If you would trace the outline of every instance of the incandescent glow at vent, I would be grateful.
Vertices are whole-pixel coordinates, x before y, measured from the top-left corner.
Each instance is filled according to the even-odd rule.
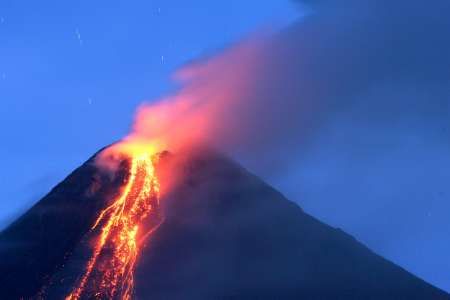
[[[152,223],[154,228],[160,222],[158,210],[159,198],[159,183],[155,173],[156,156],[146,152],[137,152],[128,153],[130,162],[128,179],[126,184],[122,189],[119,196],[107,207],[100,213],[92,229],[101,231],[95,244],[92,254],[87,264],[85,271],[70,294],[66,298],[66,300],[73,300],[81,298],[108,299],[130,299],[133,292],[133,275],[140,245],[138,236],[144,237],[147,232],[141,232],[145,223]]]

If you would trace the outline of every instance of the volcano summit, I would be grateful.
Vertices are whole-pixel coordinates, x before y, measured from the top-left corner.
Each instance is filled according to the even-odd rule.
[[[201,150],[184,155],[165,153],[151,156],[125,157],[117,158],[114,171],[106,171],[96,163],[97,154],[76,170],[22,216],[0,234],[0,299],[221,299],[450,299],[449,295],[372,252],[345,232],[326,225],[306,214],[302,209],[256,177],[229,159],[212,151]]]

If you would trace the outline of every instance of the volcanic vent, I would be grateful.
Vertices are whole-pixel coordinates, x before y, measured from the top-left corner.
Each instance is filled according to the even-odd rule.
[[[98,154],[76,170],[26,213],[0,234],[0,299],[34,298],[55,299],[224,299],[228,298],[243,299],[449,299],[448,295],[374,253],[340,230],[325,225],[305,213],[296,205],[256,177],[222,155],[207,150],[173,155],[137,151],[123,157],[115,158],[114,172],[106,172],[98,166]],[[166,189],[168,175],[174,174],[178,174],[171,183],[170,189]]]

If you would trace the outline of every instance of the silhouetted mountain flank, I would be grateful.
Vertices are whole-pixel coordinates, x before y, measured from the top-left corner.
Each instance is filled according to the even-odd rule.
[[[140,254],[135,272],[135,295],[137,299],[394,299],[450,299],[449,295],[372,252],[345,232],[326,225],[303,212],[300,207],[286,199],[278,192],[227,158],[209,151],[205,151],[192,156],[175,165],[181,178],[163,199],[165,220],[148,239]],[[127,180],[128,163],[123,161],[114,177],[98,169],[91,158],[56,187],[25,214],[0,234],[0,299],[38,298],[60,299],[67,295],[86,262],[85,252],[89,249],[89,230],[99,213],[119,191],[119,187]]]

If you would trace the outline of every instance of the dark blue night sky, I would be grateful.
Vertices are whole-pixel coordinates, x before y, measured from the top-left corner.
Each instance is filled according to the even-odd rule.
[[[291,56],[280,61],[291,61],[287,85],[294,77],[304,89],[297,97],[309,97],[327,107],[313,119],[320,120],[297,156],[289,158],[289,167],[275,174],[234,153],[236,159],[265,179],[312,215],[355,236],[373,250],[433,284],[450,292],[450,186],[447,181],[450,176],[450,109],[449,42],[442,41],[450,29],[442,0],[437,1],[436,6],[425,6],[420,0],[402,1],[385,10],[370,0],[364,5],[354,0],[347,0],[349,12],[338,13],[332,1],[320,1],[317,19],[309,20],[300,6],[291,1],[204,1],[26,1],[1,0],[0,6],[0,119],[2,170],[0,174],[0,229],[5,226],[29,207],[65,176],[101,148],[123,137],[128,131],[136,108],[140,103],[154,99],[174,89],[171,76],[176,69],[193,60],[216,53],[262,28],[288,28],[280,39],[289,44],[290,35],[298,33],[294,52],[304,59]],[[291,65],[301,66],[305,73],[293,70]],[[336,92],[336,99],[324,101],[330,95]],[[316,94],[312,87],[323,90]]]

